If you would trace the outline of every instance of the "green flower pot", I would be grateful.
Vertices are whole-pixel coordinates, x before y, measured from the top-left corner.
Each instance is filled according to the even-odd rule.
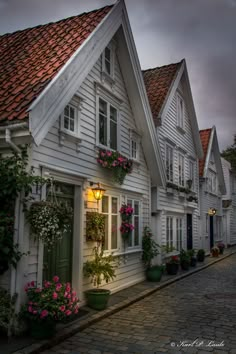
[[[162,268],[159,266],[154,266],[146,270],[146,277],[148,281],[157,282],[159,282],[161,279],[162,275],[163,271],[162,273]]]
[[[50,338],[54,336],[56,332],[56,322],[52,320],[45,320],[47,319],[40,321],[30,321],[30,334],[32,338],[37,339],[46,339]]]
[[[87,301],[87,305],[91,308],[97,310],[104,310],[107,306],[110,294],[110,290],[102,289],[90,289],[92,290],[87,290],[85,293]]]

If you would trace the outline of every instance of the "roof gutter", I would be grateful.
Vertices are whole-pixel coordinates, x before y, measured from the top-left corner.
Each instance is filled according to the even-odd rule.
[[[5,140],[8,145],[15,151],[18,153],[22,152],[21,151],[16,144],[12,141],[11,136],[11,131],[19,129],[22,129],[28,126],[29,125],[25,122],[21,123],[12,124],[4,126],[0,126],[0,131],[5,131]]]

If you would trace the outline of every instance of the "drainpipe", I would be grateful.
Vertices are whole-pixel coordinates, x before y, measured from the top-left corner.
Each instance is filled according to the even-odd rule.
[[[9,128],[6,128],[5,133],[5,139],[7,144],[11,146],[10,147],[14,150],[19,153],[21,152],[20,150],[14,142],[13,144],[13,141],[11,139],[11,133]]]
[[[21,129],[28,127],[28,124],[25,122],[21,123],[11,124],[10,125],[4,126],[0,126],[0,132],[3,131],[5,131],[5,140],[7,144],[11,146],[16,152],[20,153],[20,149],[17,146],[11,139],[11,131]]]

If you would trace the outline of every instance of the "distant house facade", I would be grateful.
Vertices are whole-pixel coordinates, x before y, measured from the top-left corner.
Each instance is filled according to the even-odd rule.
[[[221,158],[226,189],[226,193],[222,197],[223,219],[223,242],[227,245],[236,245],[236,174],[231,165],[229,161],[228,161],[223,158]]]
[[[141,242],[143,227],[151,224],[151,215],[150,194],[151,184],[160,185],[165,184],[165,173],[150,109],[142,79],[142,75],[124,3],[120,0],[114,7],[107,7],[47,25],[21,31],[0,37],[0,44],[7,54],[7,45],[16,47],[14,60],[22,59],[18,74],[19,78],[12,90],[4,92],[4,98],[0,104],[1,132],[5,126],[11,133],[11,145],[17,150],[19,144],[29,143],[30,166],[34,167],[37,175],[54,178],[56,196],[66,201],[74,210],[74,223],[70,234],[50,253],[45,249],[44,245],[33,240],[22,209],[18,210],[20,217],[17,222],[15,239],[19,240],[20,250],[24,252],[30,251],[29,255],[23,257],[16,268],[0,277],[0,284],[19,294],[18,303],[23,301],[24,285],[33,279],[40,287],[45,279],[49,279],[56,274],[64,281],[72,281],[72,285],[83,300],[83,291],[91,287],[90,281],[83,277],[83,263],[90,258],[95,243],[87,240],[85,233],[87,212],[98,211],[106,216],[105,253],[121,256],[122,261],[117,271],[115,280],[105,286],[114,292],[138,282],[144,279]],[[111,172],[100,165],[97,161],[100,149],[111,151],[119,151],[124,157],[132,160],[133,166],[132,172],[126,176],[122,185],[113,182]],[[121,217],[119,210],[123,203],[133,206],[134,211],[132,222],[135,227],[128,242],[124,242],[120,233]],[[97,203],[92,194],[91,185],[99,182],[105,190],[102,200]],[[1,151],[8,151],[10,146],[2,134],[1,139]],[[36,194],[36,199],[46,199],[48,192],[45,187],[40,194]],[[0,73],[5,73],[5,82],[12,81],[2,66]],[[30,65],[27,57],[21,54],[27,44]],[[63,38],[59,33],[66,33]],[[5,61],[5,67],[9,64]]]
[[[223,241],[223,221],[222,196],[226,191],[222,166],[216,130],[214,126],[210,129],[201,130],[200,133],[204,154],[204,159],[201,160],[199,164],[200,186],[200,199],[201,221],[201,228],[200,232],[201,236],[201,246],[208,252],[219,241]]]
[[[198,162],[202,155],[202,150],[197,121],[194,108],[185,60],[181,62],[143,71],[143,75],[156,129],[156,133],[161,145],[162,158],[165,165],[167,182],[165,186],[155,187],[152,188],[152,220],[153,228],[158,236],[158,240],[161,245],[167,246],[170,252],[173,248],[178,251],[185,249],[199,248],[199,220],[200,216],[199,203]]]

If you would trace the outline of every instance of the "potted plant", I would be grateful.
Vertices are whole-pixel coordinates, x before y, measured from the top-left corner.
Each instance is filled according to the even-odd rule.
[[[222,254],[224,253],[225,245],[223,242],[219,242],[217,245],[217,246],[219,249],[219,253]]]
[[[179,265],[180,261],[178,256],[171,256],[169,260],[166,263],[166,270],[169,275],[176,275],[178,271],[179,267]]]
[[[78,313],[79,306],[79,302],[75,292],[72,289],[70,283],[59,283],[59,276],[54,276],[52,281],[44,281],[44,286],[41,288],[36,286],[34,280],[25,286],[25,290],[27,294],[28,300],[26,304],[22,306],[21,313],[21,317],[27,320],[29,325],[31,336],[36,339],[43,339],[52,337],[55,333],[56,323],[68,317]]]
[[[87,260],[83,268],[83,272],[85,277],[91,278],[91,283],[97,288],[88,290],[85,293],[87,300],[88,306],[96,310],[102,310],[106,308],[109,298],[110,294],[110,290],[104,289],[99,288],[103,279],[107,284],[111,280],[113,280],[115,276],[115,269],[118,265],[118,260],[111,254],[107,256],[104,256],[104,252],[102,247],[97,246],[93,248],[93,252],[94,258],[91,260]]]
[[[203,249],[199,249],[197,253],[197,261],[200,262],[204,262],[205,258],[205,250]]]
[[[212,257],[218,257],[219,255],[220,250],[219,249],[217,246],[215,246],[211,248],[211,251]]]
[[[142,243],[142,248],[143,252],[142,255],[142,259],[146,268],[146,276],[147,280],[152,281],[160,281],[162,276],[163,271],[163,267],[159,265],[152,265],[152,261],[154,257],[155,257],[160,253],[159,250],[160,246],[152,239],[152,234],[151,229],[147,226],[145,226],[143,234]]]
[[[180,262],[182,270],[189,270],[190,264],[190,257],[187,251],[186,251],[182,249],[180,252]]]
[[[193,249],[189,250],[188,249],[188,253],[190,258],[190,263],[191,267],[195,267],[197,263],[196,251]]]

